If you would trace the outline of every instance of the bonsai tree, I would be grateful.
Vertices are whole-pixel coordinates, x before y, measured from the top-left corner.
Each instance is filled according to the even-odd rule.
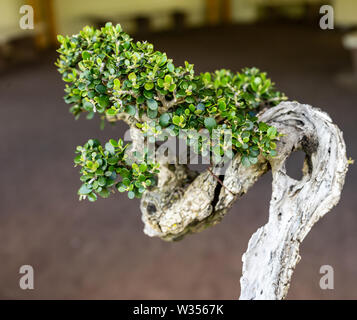
[[[130,127],[131,143],[126,143],[116,137],[103,144],[93,138],[76,149],[75,165],[80,167],[82,186],[78,189],[79,198],[94,201],[99,197],[107,198],[116,191],[126,192],[129,198],[141,198],[142,219],[145,225],[144,232],[150,236],[158,236],[165,240],[177,240],[189,233],[200,231],[219,222],[234,202],[248,190],[259,177],[271,169],[273,174],[273,190],[268,223],[253,234],[243,259],[243,275],[241,279],[241,299],[281,299],[286,296],[293,270],[299,259],[299,245],[314,224],[338,202],[348,165],[342,133],[325,112],[294,102],[287,102],[286,96],[275,89],[274,84],[264,73],[255,68],[245,69],[238,73],[223,69],[210,73],[195,74],[193,65],[186,62],[184,66],[177,66],[163,53],[155,50],[149,42],[136,42],[117,25],[107,24],[101,29],[86,27],[78,34],[70,37],[57,36],[61,45],[58,51],[60,55],[56,64],[66,84],[65,102],[71,105],[70,111],[77,118],[84,112],[89,120],[97,115],[104,121],[115,122],[123,119]],[[306,154],[302,181],[294,180],[286,174],[285,162],[291,153],[301,148]],[[188,168],[187,154],[205,158],[209,168],[200,173]],[[190,148],[182,154],[170,153],[168,141],[180,137]]]

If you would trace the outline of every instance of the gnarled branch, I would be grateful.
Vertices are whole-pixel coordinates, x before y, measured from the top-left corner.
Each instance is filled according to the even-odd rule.
[[[277,156],[271,159],[260,157],[258,163],[247,168],[242,166],[239,154],[234,158],[225,173],[222,186],[208,170],[197,175],[184,165],[170,165],[162,160],[158,186],[145,193],[141,202],[142,218],[145,225],[144,232],[151,236],[158,236],[166,240],[179,239],[187,233],[200,231],[219,222],[234,202],[250,188],[260,176],[271,168],[273,176],[273,189],[268,223],[256,231],[249,241],[248,248],[243,257],[243,274],[241,278],[241,299],[282,299],[286,297],[293,271],[300,258],[299,253],[299,246],[314,224],[332,208],[339,200],[348,166],[344,141],[341,132],[327,114],[318,109],[295,102],[284,102],[276,107],[266,110],[259,115],[260,120],[277,127],[278,131],[284,134],[277,143]],[[297,150],[303,150],[306,154],[303,177],[299,182],[286,174],[285,163],[290,154]],[[218,174],[220,167],[211,169],[214,174]]]

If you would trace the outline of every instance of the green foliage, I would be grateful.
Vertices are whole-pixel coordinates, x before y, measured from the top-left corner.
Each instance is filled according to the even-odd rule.
[[[168,59],[165,53],[155,51],[152,44],[145,42],[134,42],[120,27],[107,23],[105,27],[98,30],[86,26],[78,35],[68,37],[58,36],[61,46],[58,51],[60,55],[56,64],[66,84],[65,102],[72,105],[70,111],[77,117],[85,111],[90,119],[96,114],[110,119],[125,112],[144,133],[151,131],[159,132],[164,128],[169,129],[173,135],[178,135],[180,129],[206,129],[212,134],[215,129],[219,131],[227,129],[232,130],[232,148],[234,154],[240,153],[243,164],[247,166],[257,163],[259,155],[274,157],[276,145],[274,141],[279,135],[275,128],[257,120],[256,113],[264,107],[273,107],[287,97],[274,89],[274,85],[266,75],[255,68],[245,69],[238,74],[224,69],[209,73],[195,74],[192,64],[185,62],[185,66],[174,66],[172,59]],[[222,139],[210,145],[208,150],[217,156],[224,154],[228,147]],[[131,187],[133,180],[130,185],[120,185],[120,190],[129,191],[129,197],[138,196],[143,188]],[[95,201],[95,191],[86,183],[82,191]],[[201,142],[195,147],[196,153],[206,153],[205,144]],[[129,175],[126,179],[136,179],[136,175]],[[99,188],[107,190],[108,185],[100,186],[98,181]],[[81,162],[82,170],[87,166]],[[97,156],[103,154],[97,151]]]
[[[83,183],[78,192],[80,199],[88,197],[89,201],[95,201],[98,195],[104,198],[109,197],[110,193],[116,189],[120,192],[128,191],[128,197],[132,199],[136,197],[140,198],[142,194],[149,186],[153,186],[156,183],[154,175],[158,172],[158,164],[154,164],[149,162],[139,164],[134,162],[129,166],[127,159],[128,155],[125,151],[129,144],[125,145],[121,139],[117,141],[112,139],[103,146],[95,139],[91,139],[83,146],[78,146],[76,150],[77,155],[74,160],[75,164],[81,166],[80,172],[82,175],[80,179]]]

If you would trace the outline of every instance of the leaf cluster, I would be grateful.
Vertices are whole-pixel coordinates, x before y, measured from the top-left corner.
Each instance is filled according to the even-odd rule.
[[[158,164],[151,163],[149,161],[138,163],[134,162],[129,166],[128,153],[125,152],[129,144],[124,145],[121,139],[117,140],[111,139],[103,147],[97,139],[91,139],[83,146],[78,146],[76,150],[77,155],[74,160],[75,164],[81,167],[80,171],[81,175],[80,179],[83,183],[78,192],[80,199],[88,198],[91,202],[97,200],[98,195],[104,198],[109,197],[110,193],[116,189],[120,192],[128,192],[128,196],[131,200],[135,197],[140,198],[142,194],[147,188],[156,184],[155,176],[158,172]]]
[[[265,157],[276,155],[276,140],[279,134],[275,128],[257,120],[256,114],[265,107],[273,107],[286,99],[285,95],[276,90],[273,83],[264,72],[260,72],[257,68],[247,68],[237,73],[224,69],[207,73],[195,74],[193,65],[185,62],[184,66],[175,66],[172,60],[160,51],[155,51],[153,45],[147,42],[134,42],[132,38],[122,30],[121,26],[108,23],[102,29],[86,27],[78,34],[69,37],[57,36],[61,45],[58,51],[60,55],[56,64],[66,84],[65,102],[72,105],[70,111],[77,117],[84,112],[90,120],[97,113],[103,118],[114,120],[125,114],[145,135],[148,131],[159,133],[164,129],[169,130],[174,135],[178,135],[181,129],[207,130],[212,134],[214,130],[220,132],[231,130],[233,144],[229,147],[223,139],[210,144],[205,150],[205,144],[201,142],[194,148],[198,154],[209,152],[217,156],[222,155],[232,150],[232,156],[237,153],[241,154],[241,161],[246,166],[257,163],[259,154]],[[139,188],[124,186],[123,184],[120,189],[138,194]],[[128,179],[134,179],[131,175]]]

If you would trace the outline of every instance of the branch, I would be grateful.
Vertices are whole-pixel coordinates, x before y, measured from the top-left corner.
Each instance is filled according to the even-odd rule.
[[[177,100],[176,93],[177,92],[173,92],[173,99],[169,101],[166,100],[165,96],[160,93],[160,92],[156,90],[157,96],[162,105],[162,106],[159,107],[159,113],[162,114],[166,112],[171,108],[185,101],[185,99],[183,98],[178,98]]]
[[[189,233],[198,232],[219,222],[237,198],[248,191],[258,178],[271,168],[273,175],[273,190],[268,223],[257,231],[250,240],[247,251],[243,257],[243,274],[241,280],[241,299],[281,299],[286,297],[294,267],[300,259],[299,246],[314,224],[334,206],[339,200],[348,166],[344,141],[341,132],[326,113],[312,107],[294,102],[283,102],[279,106],[266,110],[259,115],[260,120],[276,126],[279,132],[284,134],[277,143],[278,156],[272,159],[259,158],[258,163],[247,168],[241,165],[239,154],[235,157],[226,171],[223,182],[225,189],[207,169],[196,177],[183,165],[163,166],[159,176],[159,183],[157,187],[145,193],[141,202],[142,218],[145,225],[144,232],[151,236],[158,236],[165,240],[176,240]],[[306,154],[303,177],[299,182],[286,175],[285,163],[290,154],[301,148]],[[213,175],[219,175],[220,168],[212,168]]]
[[[283,103],[276,108],[269,109],[262,116],[262,120],[268,119],[277,126],[278,130],[286,134],[285,145],[281,147],[280,156],[270,162],[272,167],[273,179],[272,198],[270,203],[269,220],[267,224],[259,229],[250,239],[247,250],[243,257],[243,274],[241,280],[241,299],[282,299],[286,297],[294,268],[300,259],[299,252],[300,244],[316,222],[335,206],[339,200],[348,167],[345,145],[341,131],[332,122],[328,115],[317,109],[295,103]],[[286,174],[285,162],[290,154],[293,150],[302,149],[306,154],[303,172],[303,178],[299,181],[294,180]]]

